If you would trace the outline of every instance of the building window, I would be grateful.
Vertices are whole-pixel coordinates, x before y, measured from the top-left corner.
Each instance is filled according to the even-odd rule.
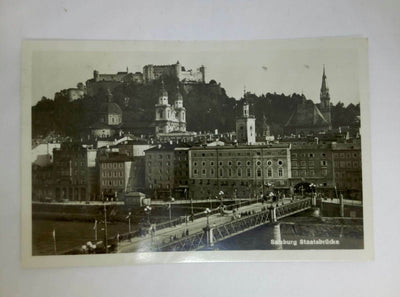
[[[292,170],[292,175],[293,177],[297,177],[298,175],[298,171],[296,170]]]
[[[308,166],[310,167],[314,167],[314,161],[310,160],[312,161],[309,161]]]
[[[272,177],[273,176],[272,169],[273,168],[268,168],[267,171],[267,177]]]
[[[197,162],[195,162],[193,164],[195,168],[197,166]]]
[[[214,169],[211,169],[210,172],[210,173],[213,177],[214,173]]]
[[[247,168],[247,176],[250,177],[251,177],[251,169],[249,168]]]
[[[232,175],[232,169],[230,168],[229,167],[228,172],[229,177],[233,176]]]
[[[272,165],[272,161],[270,160],[268,160],[267,163],[268,166],[271,166]]]
[[[257,170],[257,177],[261,177],[261,170],[259,167]]]
[[[198,170],[196,169],[194,169],[193,174],[196,175],[198,174]]]
[[[280,166],[284,163],[283,162],[282,160],[278,160],[277,164],[278,162],[278,166],[279,164]]]
[[[278,170],[278,176],[281,177],[283,176],[283,169],[281,166]]]
[[[237,172],[237,176],[240,177],[242,176],[242,172],[241,168],[238,168]]]
[[[202,165],[203,166],[207,165],[206,164],[203,160]]]
[[[202,175],[206,175],[206,170],[204,168],[202,171]]]
[[[257,166],[260,166],[262,164],[260,163],[262,162],[258,161],[256,162]]]
[[[315,156],[313,155],[315,154],[311,153],[309,155],[310,158],[313,158]]]
[[[306,165],[306,161],[300,161],[300,165],[301,167],[305,167]]]
[[[251,162],[249,161],[247,161],[247,166],[250,166],[251,164]]]
[[[223,175],[223,170],[221,169],[219,169],[219,176],[222,177]]]
[[[326,160],[322,160],[321,162],[321,166],[322,166],[326,167],[327,165],[327,161]]]
[[[231,160],[230,162],[229,160],[228,165],[231,166],[232,164]]]
[[[241,162],[239,161],[237,161],[237,166],[240,166],[241,164]]]
[[[322,169],[321,172],[322,176],[326,177],[327,175],[327,169]]]
[[[214,162],[212,160],[210,163],[210,166],[214,166]]]
[[[292,161],[292,166],[293,168],[297,168],[297,161]]]

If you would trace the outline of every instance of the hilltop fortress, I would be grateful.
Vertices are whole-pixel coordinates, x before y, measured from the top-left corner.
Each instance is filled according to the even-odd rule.
[[[152,82],[150,81],[156,80],[164,76],[169,76],[176,77],[180,82],[189,83],[205,83],[205,67],[203,66],[195,70],[190,69],[186,70],[184,66],[181,65],[179,61],[177,61],[176,64],[168,65],[147,65],[143,67],[143,78],[145,83]]]
[[[175,64],[167,65],[154,65],[150,64],[143,67],[143,72],[130,73],[127,67],[126,71],[125,71],[114,74],[101,74],[95,69],[93,73],[93,78],[86,81],[86,88],[84,88],[82,82],[80,87],[76,89],[69,89],[69,100],[72,101],[82,97],[86,94],[93,96],[97,94],[99,90],[111,90],[123,83],[128,83],[132,82],[140,84],[146,84],[164,77],[173,77],[185,84],[190,84],[205,83],[205,67],[202,66],[194,70],[190,69],[186,69],[178,60]]]

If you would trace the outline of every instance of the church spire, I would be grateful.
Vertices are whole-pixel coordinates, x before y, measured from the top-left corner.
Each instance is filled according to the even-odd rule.
[[[326,80],[327,78],[325,72],[325,65],[323,65],[323,72],[322,79],[321,92],[321,96],[327,94],[328,94],[329,97],[329,89],[327,85],[327,80]]]
[[[330,100],[329,89],[327,85],[327,78],[325,72],[325,65],[323,65],[323,70],[322,81],[320,95],[321,102],[325,101],[326,100]]]

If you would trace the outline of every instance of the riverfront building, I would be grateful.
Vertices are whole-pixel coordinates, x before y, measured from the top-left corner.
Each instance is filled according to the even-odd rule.
[[[185,194],[185,189],[188,184],[188,155],[189,145],[182,143],[178,144],[170,143],[166,143],[155,147],[145,151],[145,167],[146,177],[145,181],[146,187],[151,196],[157,199],[165,199],[172,195],[179,196],[174,198],[180,198],[182,195],[182,190]]]
[[[98,160],[99,164],[99,177],[100,191],[102,198],[112,198],[117,199],[122,193],[134,191],[144,191],[144,157],[133,157],[117,152],[105,152],[99,156]]]
[[[355,199],[362,200],[362,173],[361,150],[361,145],[356,143],[333,143],[332,146],[335,180],[337,191],[343,193],[343,195],[349,199]]]
[[[32,201],[50,201],[54,200],[54,189],[53,168],[53,164],[42,166],[32,163]]]
[[[260,196],[266,191],[273,189],[285,192],[289,190],[289,181],[291,174],[290,145],[286,144],[273,144],[275,145],[231,146],[199,147],[194,147],[189,150],[189,179],[190,196],[194,199],[203,199],[216,196],[222,190],[227,197],[253,197]]]
[[[96,161],[97,151],[90,146],[82,145],[81,143],[71,142],[66,142],[61,144],[61,148],[55,148],[53,151],[54,160],[53,164],[54,194],[56,200],[67,200],[82,201],[95,200],[98,195],[98,182]]]
[[[307,183],[311,183],[315,184],[319,192],[324,192],[332,194],[335,184],[333,169],[332,149],[331,144],[305,143],[301,144],[291,144],[291,173],[292,171],[291,185],[295,188],[297,184]]]

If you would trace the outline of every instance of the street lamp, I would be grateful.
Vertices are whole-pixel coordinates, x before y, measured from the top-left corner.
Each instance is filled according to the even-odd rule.
[[[218,196],[219,194],[220,204],[223,209],[223,197],[224,193],[221,189],[221,191],[219,191]]]
[[[150,222],[150,217],[151,207],[150,206],[146,206],[144,209],[144,210],[148,217],[148,224],[151,225]]]
[[[170,223],[171,225],[172,217],[172,213],[171,215],[172,209],[172,202],[174,202],[174,198],[173,197],[169,197],[170,202],[169,202],[168,206],[169,210],[169,217]]]
[[[129,233],[130,235],[131,231],[131,212],[129,212],[127,217],[125,218],[128,219]]]
[[[212,211],[208,208],[207,207],[204,211],[205,215],[206,213],[207,219],[207,227],[209,227],[209,216],[211,212]]]

